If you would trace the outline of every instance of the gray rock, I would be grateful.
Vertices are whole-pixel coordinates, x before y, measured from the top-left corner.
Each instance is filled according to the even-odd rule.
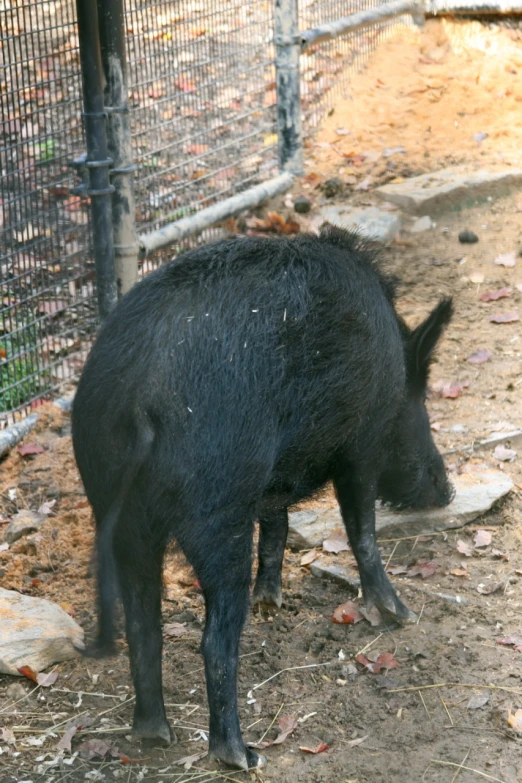
[[[310,569],[313,576],[320,578],[327,579],[349,588],[357,594],[360,587],[360,580],[355,577],[351,577],[344,566],[337,565],[329,561],[325,557],[311,563]]]
[[[446,529],[462,527],[487,511],[513,488],[513,482],[503,471],[489,470],[475,474],[466,474],[452,479],[456,489],[455,500],[445,508],[434,508],[423,510],[396,512],[378,505],[376,511],[376,528],[378,533],[383,532],[389,533],[393,528],[397,528],[400,535],[423,535]],[[321,545],[334,529],[343,524],[339,509],[328,509],[323,511],[319,509],[312,512],[294,512],[289,514],[289,527],[288,546],[298,549],[306,549]]]
[[[18,668],[27,665],[38,673],[52,664],[75,657],[84,647],[84,633],[82,628],[58,605],[44,599],[26,596],[15,591],[11,591],[0,588],[0,673],[19,676]]]
[[[356,230],[364,237],[376,242],[385,243],[391,240],[401,227],[401,220],[398,215],[381,210],[376,207],[360,208],[351,207],[347,205],[334,205],[321,208],[320,213],[324,220],[334,225],[345,229]]]
[[[478,236],[472,231],[468,230],[464,230],[459,233],[458,238],[460,243],[467,244],[473,244],[478,242],[479,240]]]
[[[396,204],[409,213],[424,215],[438,211],[451,209],[476,199],[503,194],[522,182],[522,170],[513,168],[494,171],[470,170],[463,166],[458,166],[408,179],[400,183],[383,185],[374,191],[379,198]]]
[[[47,515],[27,510],[21,510],[12,517],[11,521],[7,527],[5,533],[5,540],[10,544],[27,534],[35,532],[47,518]]]
[[[419,233],[423,232],[432,228],[432,221],[430,217],[426,215],[416,220],[410,229],[411,233]]]

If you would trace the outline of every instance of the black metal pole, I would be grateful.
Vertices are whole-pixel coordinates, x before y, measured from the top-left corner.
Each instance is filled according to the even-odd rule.
[[[109,167],[112,162],[108,155],[106,128],[106,113],[104,109],[103,79],[98,30],[98,17],[96,0],[76,0],[84,103],[84,122],[86,135],[87,153],[86,165],[89,172],[89,187],[86,192],[91,198],[91,214],[99,312],[102,319],[106,317],[117,301],[117,291],[115,275],[111,206],[111,194],[113,190],[109,180]]]
[[[274,41],[276,48],[277,119],[279,142],[279,162],[281,171],[299,175],[303,174],[303,145],[301,123],[300,82],[299,62],[301,41],[298,35],[298,0],[275,0],[274,17]]]
[[[105,107],[108,114],[107,134],[109,155],[113,160],[113,167],[111,171],[111,181],[115,188],[112,199],[113,236],[114,242],[116,278],[119,295],[125,294],[138,279],[138,244],[136,232],[136,220],[133,176],[136,166],[132,164],[132,155],[126,71],[124,8],[123,0],[98,0],[99,29],[102,61],[105,78]]]

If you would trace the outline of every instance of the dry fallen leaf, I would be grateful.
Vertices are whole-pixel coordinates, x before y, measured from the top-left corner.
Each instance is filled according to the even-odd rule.
[[[469,578],[470,576],[469,572],[464,568],[460,568],[462,569],[454,569],[450,571],[450,574],[459,577],[465,577]]]
[[[348,541],[346,530],[339,527],[334,530],[326,540],[324,540],[322,545],[323,551],[330,552],[336,554],[343,551],[348,551],[350,548]]]
[[[476,695],[471,697],[468,702],[467,707],[468,710],[481,709],[486,705],[490,698],[488,694],[484,695]]]
[[[374,654],[371,656],[376,660],[370,660],[367,656],[360,654],[356,656],[356,661],[366,667],[371,673],[376,674],[380,672],[383,668],[388,670],[389,669],[396,668],[399,664],[394,658],[392,653]]]
[[[310,565],[312,562],[320,556],[320,554],[315,547],[301,557],[300,564],[302,566]]]
[[[108,755],[115,757],[119,757],[119,752],[116,747],[101,739],[90,739],[90,740],[83,742],[78,748],[79,755],[86,760],[90,760],[97,757],[103,758]]]
[[[305,746],[300,746],[299,749],[304,752],[312,754],[318,754],[330,748],[326,743],[322,742],[315,747],[316,748],[312,748]]]
[[[515,252],[508,252],[510,253],[501,254],[494,259],[493,263],[497,265],[501,265],[505,267],[514,267],[516,263],[516,256]]]
[[[50,687],[57,681],[58,677],[58,672],[54,671],[47,674],[43,673],[37,673],[37,684],[42,687]]]
[[[480,300],[483,302],[495,301],[502,298],[506,298],[511,296],[512,290],[504,287],[494,291],[487,291],[480,295]]]
[[[39,681],[37,680],[38,676],[37,673],[29,666],[25,665],[21,667],[17,667],[18,672],[25,677],[36,683]]]
[[[480,528],[477,532],[474,538],[474,542],[475,548],[478,548],[487,546],[491,543],[492,539],[492,534],[488,531]]]
[[[497,641],[497,644],[505,646],[513,646],[515,651],[522,652],[522,634],[515,634],[509,637],[506,637]]]
[[[17,449],[18,453],[23,456],[28,456],[40,454],[46,450],[40,444],[34,443],[26,443],[18,446]]]
[[[332,622],[340,624],[354,624],[362,620],[363,616],[359,610],[359,606],[356,602],[348,601],[338,606],[335,610],[332,617]]]
[[[10,744],[15,744],[16,740],[15,736],[12,730],[4,726],[1,730],[1,740]]]
[[[424,579],[428,578],[434,575],[438,567],[437,563],[433,561],[428,561],[426,562],[418,563],[408,569],[408,576],[414,577],[419,576]]]
[[[489,351],[485,349],[480,349],[472,354],[467,358],[468,363],[475,365],[479,365],[484,363],[488,361],[492,358],[493,354]]]
[[[516,451],[505,447],[499,444],[493,451],[493,456],[500,461],[513,461],[517,455]]]
[[[467,557],[471,557],[473,551],[470,543],[462,540],[458,538],[456,548],[459,553],[464,555]]]
[[[281,717],[278,723],[279,729],[279,733],[274,740],[264,740],[258,743],[249,743],[249,746],[260,749],[264,749],[273,745],[282,744],[287,738],[298,726],[298,719],[291,715],[287,715]]]
[[[60,740],[54,747],[58,750],[62,750],[66,751],[70,753],[72,752],[71,742],[78,729],[78,725],[71,725],[65,732]]]
[[[510,708],[507,721],[509,726],[518,732],[522,732],[522,709],[517,709],[513,714]]]
[[[479,284],[483,283],[485,278],[484,274],[480,272],[476,272],[469,275],[469,279],[472,283]]]
[[[183,766],[187,769],[191,769],[192,765],[201,759],[206,755],[206,751],[201,753],[194,754],[187,756],[185,756],[173,762],[174,765],[178,765]]]
[[[519,314],[515,312],[509,312],[507,313],[497,314],[489,317],[489,321],[493,323],[498,323],[498,324],[515,322],[520,320]]]

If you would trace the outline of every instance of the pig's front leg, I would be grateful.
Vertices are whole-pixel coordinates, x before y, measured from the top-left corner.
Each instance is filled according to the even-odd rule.
[[[376,481],[374,476],[361,474],[350,464],[340,464],[335,474],[334,483],[348,537],[359,568],[361,584],[365,603],[368,609],[376,606],[383,617],[398,620],[415,619],[415,615],[400,601],[386,575],[376,541],[375,522]]]

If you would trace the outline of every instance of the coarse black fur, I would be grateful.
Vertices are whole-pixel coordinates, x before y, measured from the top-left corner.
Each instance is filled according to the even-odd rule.
[[[259,566],[254,598],[281,604],[281,565],[286,538],[288,507],[313,494],[329,480],[333,480],[354,553],[358,561],[365,600],[398,619],[410,616],[386,578],[375,540],[375,499],[416,507],[448,504],[452,492],[439,454],[433,442],[424,401],[430,358],[452,311],[451,299],[442,300],[425,322],[412,332],[394,310],[394,283],[380,271],[374,251],[357,236],[329,227],[318,236],[301,236],[294,239],[236,238],[195,249],[151,274],[122,299],[104,325],[84,369],[73,406],[73,439],[77,463],[97,521],[100,646],[111,648],[115,573],[122,593],[136,698],[134,728],[139,737],[171,739],[162,698],[160,603],[161,568],[166,544],[174,537],[196,570],[206,600],[207,620],[203,642],[210,712],[210,754],[242,768],[258,764],[257,755],[243,745],[237,712],[236,681],[239,636],[247,612],[254,522],[260,520]]]

